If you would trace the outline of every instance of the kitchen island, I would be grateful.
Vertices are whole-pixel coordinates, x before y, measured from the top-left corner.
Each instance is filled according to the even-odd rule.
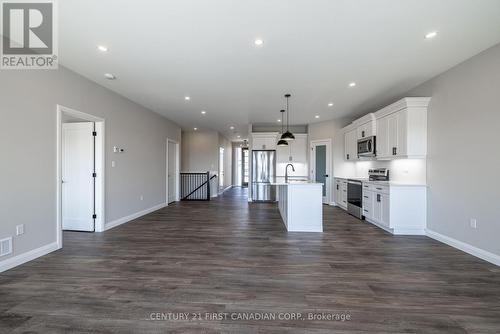
[[[278,180],[274,184],[277,188],[277,197],[279,210],[284,224],[288,231],[293,232],[323,232],[322,205],[322,183],[312,182],[314,181]]]

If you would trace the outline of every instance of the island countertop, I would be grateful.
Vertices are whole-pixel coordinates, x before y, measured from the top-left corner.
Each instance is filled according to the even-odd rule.
[[[286,182],[284,177],[276,177],[276,181],[269,183],[272,185],[280,186],[299,185],[305,185],[303,186],[312,185],[323,185],[323,183],[317,182],[312,180],[300,178],[289,178]]]

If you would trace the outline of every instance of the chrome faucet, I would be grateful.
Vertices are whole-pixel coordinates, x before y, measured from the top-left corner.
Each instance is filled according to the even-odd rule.
[[[290,166],[292,167],[292,171],[295,172],[295,168],[294,168],[293,164],[290,164],[290,163],[286,165],[285,172],[285,182],[288,182],[288,167]]]

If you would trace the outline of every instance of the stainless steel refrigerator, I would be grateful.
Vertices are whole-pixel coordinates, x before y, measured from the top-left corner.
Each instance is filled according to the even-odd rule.
[[[252,201],[276,201],[276,186],[270,184],[275,181],[276,167],[276,151],[272,150],[252,150]]]

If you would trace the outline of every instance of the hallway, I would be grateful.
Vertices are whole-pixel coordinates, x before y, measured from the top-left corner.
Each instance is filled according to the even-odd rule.
[[[26,331],[45,333],[157,333],[169,330],[193,332],[274,333],[290,332],[331,333],[333,329],[343,333],[495,333],[500,325],[500,273],[497,267],[426,237],[394,237],[369,224],[362,223],[336,208],[324,205],[325,233],[286,233],[275,204],[248,204],[246,189],[232,188],[211,202],[179,202],[104,233],[85,233],[65,232],[63,249],[0,274],[0,332],[20,333]],[[344,321],[322,320],[232,320],[206,319],[207,313],[228,312],[348,314],[351,319]],[[151,321],[151,313],[201,313],[202,320],[177,321],[169,320]]]

